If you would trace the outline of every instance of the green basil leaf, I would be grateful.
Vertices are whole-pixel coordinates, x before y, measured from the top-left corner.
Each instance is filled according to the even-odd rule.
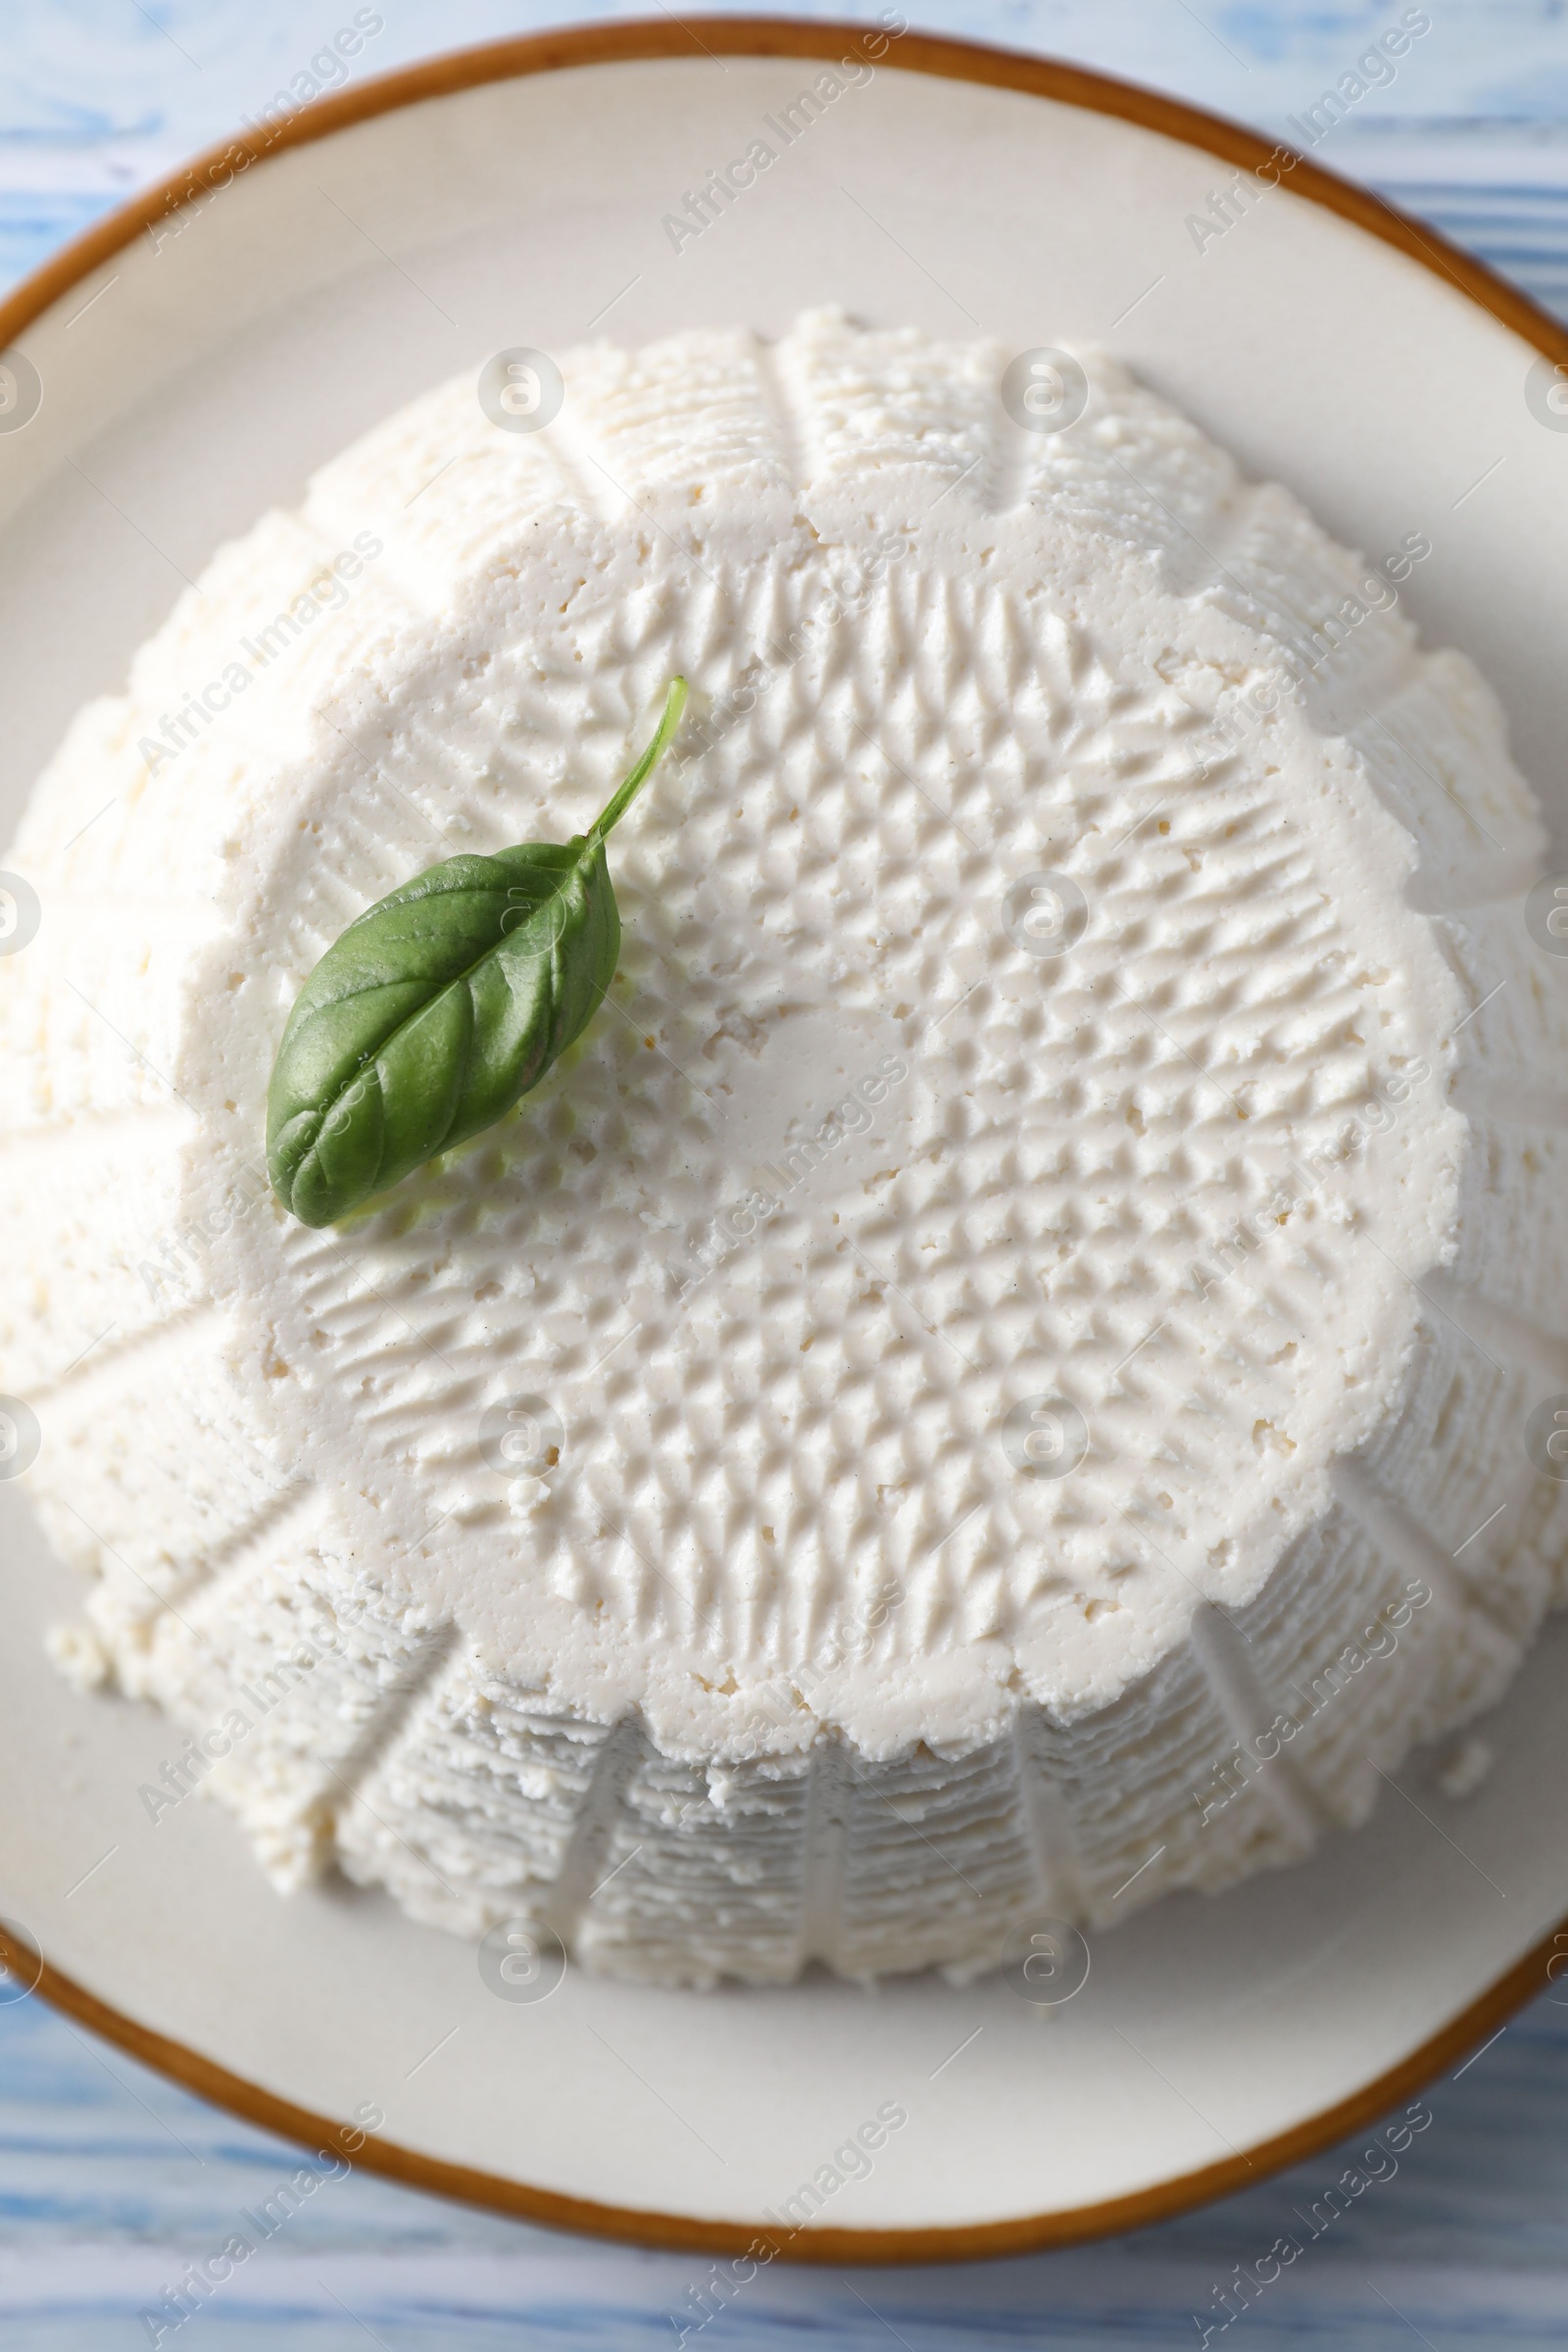
[[[565,844],[523,844],[490,856],[459,856],[428,869],[369,907],[349,926],[315,967],[294,1004],[274,1063],[269,1093],[267,1148],[270,1180],[282,1204],[307,1226],[325,1226],[499,1119],[541,1079],[591,1019],[614,975],[620,941],[619,917],[604,845],[677,729],[687,689],[674,680],[655,737],[588,833]]]

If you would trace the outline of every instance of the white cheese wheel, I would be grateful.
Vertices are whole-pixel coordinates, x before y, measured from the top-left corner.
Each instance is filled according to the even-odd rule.
[[[1053,431],[1001,392],[1005,352],[857,328],[824,312],[770,348],[738,331],[564,355],[564,406],[537,431],[494,422],[469,375],[419,400],[316,475],[303,506],[225,547],[134,662],[125,694],[88,707],[41,780],[8,864],[38,897],[38,934],[0,964],[0,1229],[17,1283],[0,1303],[0,1388],[36,1413],[42,1446],[27,1479],[57,1548],[96,1579],[60,1662],[164,1705],[180,1728],[146,1809],[219,1795],[285,1887],[333,1863],[461,1933],[537,1917],[590,1965],[674,1982],[991,1965],[1010,1926],[1039,1914],[1111,1923],[1172,1886],[1217,1887],[1362,1818],[1401,1754],[1498,1696],[1558,1587],[1568,1522],[1529,1417],[1568,1376],[1568,1002],[1522,916],[1544,836],[1491,694],[1463,658],[1420,650],[1397,593],[1426,542],[1362,562],[1106,359],[1083,352],[1084,412]],[[581,831],[638,750],[677,670],[695,689],[682,736],[611,845],[625,940],[610,1002],[513,1115],[334,1230],[302,1228],[266,1189],[267,1078],[296,991],[357,912],[440,858]]]

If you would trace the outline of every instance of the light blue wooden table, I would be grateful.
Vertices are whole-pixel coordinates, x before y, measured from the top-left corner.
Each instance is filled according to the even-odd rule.
[[[999,2344],[1117,2352],[1210,2343],[1237,2352],[1335,2343],[1353,2352],[1558,2347],[1568,2340],[1568,1983],[1429,2092],[1432,2127],[1247,2313],[1222,2331],[1218,2289],[1299,2223],[1370,2135],[1201,2214],[1093,2249],[942,2272],[762,2274],[743,2303],[704,2331],[702,2352],[793,2345],[937,2352]],[[137,2315],[294,2168],[294,2151],[194,2101],[27,1999],[0,2009],[0,2344],[6,2352],[113,2352],[153,2340]],[[368,2341],[398,2352],[531,2352],[531,2347],[672,2347],[706,2262],[599,2247],[478,2215],[354,2174],[317,2194],[231,2285],[165,2342],[187,2352],[351,2352]],[[21,275],[122,196],[262,107],[355,12],[346,0],[0,0],[0,284]],[[1428,0],[1432,32],[1320,150],[1320,161],[1381,188],[1568,317],[1568,18],[1557,0]],[[1060,55],[1163,87],[1277,134],[1403,10],[1397,0],[904,0],[919,25]],[[434,49],[615,11],[502,0],[378,0],[382,24],[355,70],[380,73]],[[871,15],[871,8],[838,0],[824,16]]]

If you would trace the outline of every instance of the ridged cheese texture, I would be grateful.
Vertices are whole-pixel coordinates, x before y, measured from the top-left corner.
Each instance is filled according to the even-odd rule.
[[[6,1264],[0,1388],[36,1411],[43,1445],[27,1481],[57,1549],[95,1580],[59,1660],[170,1711],[170,1772],[143,1809],[199,1789],[231,1805],[283,1887],[334,1864],[457,1932],[538,1918],[587,1965],[668,1982],[987,1966],[1031,1916],[1111,1923],[1174,1886],[1217,1887],[1362,1818],[1402,1754],[1498,1696],[1559,1586],[1568,1520],[1521,1439],[1533,1405],[1568,1381],[1568,1005],[1521,912],[1544,836],[1491,694],[1464,658],[1419,648],[1396,586],[1422,553],[1354,558],[1110,360],[1085,352],[1085,413],[1054,434],[1013,419],[999,391],[1007,353],[818,314],[770,346],[740,330],[564,354],[562,413],[531,433],[492,423],[469,373],[402,411],[219,555],[110,697],[84,710],[40,783],[8,863],[38,895],[38,936],[0,964],[0,1201]],[[293,1223],[264,1184],[267,1079],[296,991],[344,925],[393,886],[446,856],[581,831],[637,752],[675,672],[694,686],[683,733],[611,848],[625,935],[618,977],[585,1037],[503,1123],[333,1230]]]

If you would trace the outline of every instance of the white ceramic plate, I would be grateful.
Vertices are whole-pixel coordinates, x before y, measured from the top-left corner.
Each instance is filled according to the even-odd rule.
[[[904,35],[722,218],[676,253],[662,219],[856,38],[847,28],[704,21],[701,43],[672,24],[601,28],[447,61],[314,107],[263,160],[208,172],[173,236],[162,192],[66,254],[0,313],[42,388],[37,415],[0,437],[0,822],[5,827],[79,702],[122,681],[129,654],[214,549],[359,431],[433,381],[511,345],[563,349],[598,329],[625,340],[735,318],[776,332],[803,307],[836,300],[869,320],[998,335],[1019,350],[1071,334],[1108,343],[1256,471],[1291,483],[1338,537],[1377,552],[1417,528],[1434,541],[1409,599],[1431,640],[1463,646],[1503,693],[1520,758],[1566,838],[1567,439],[1531,371],[1568,340],[1474,268],[1304,166],[1201,249],[1188,218],[1267,151],[1246,134],[1073,72]],[[819,1977],[787,1991],[672,1994],[567,1977],[545,2001],[509,2003],[485,1989],[471,1949],[341,1886],[280,1901],[224,1815],[193,1804],[150,1824],[135,1792],[178,1743],[150,1711],[71,1697],[40,1661],[39,1629],[74,1597],[29,1529],[19,1483],[3,1490],[0,1906],[42,1946],[48,1995],[211,2095],[317,2143],[369,2102],[385,2115],[362,2161],[538,2218],[665,2242],[743,2247],[761,2228],[797,2258],[974,2254],[1122,2227],[1262,2175],[1409,2092],[1543,1981],[1568,1891],[1568,1628],[1550,1631],[1487,1734],[1498,1760],[1478,1795],[1456,1807],[1415,1758],[1365,1832],[1221,1899],[1177,1898],[1096,1940],[1089,1982],[1063,2006],[1034,2006],[997,1979],[966,1990],[919,1978],[869,1994]],[[869,2158],[834,2155],[889,2107],[906,2116]],[[789,2200],[815,2180],[822,2209],[794,2235]]]

